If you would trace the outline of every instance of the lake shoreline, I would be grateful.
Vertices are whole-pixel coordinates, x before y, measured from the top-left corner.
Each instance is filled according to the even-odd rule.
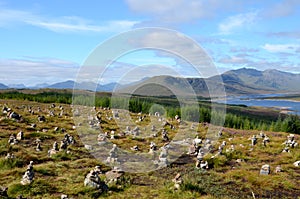
[[[243,96],[231,97],[225,100],[221,100],[217,101],[220,103],[224,103],[230,105],[244,105],[250,107],[264,107],[271,108],[278,111],[283,114],[295,114],[300,115],[300,101],[292,99],[292,97],[300,97],[300,93],[299,95],[293,94],[292,96],[288,94],[266,94],[264,95],[247,95]]]

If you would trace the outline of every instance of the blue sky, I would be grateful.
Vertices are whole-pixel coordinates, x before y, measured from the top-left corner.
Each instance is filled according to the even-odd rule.
[[[80,67],[92,51],[104,41],[122,32],[145,27],[162,27],[176,30],[195,40],[209,55],[212,59],[219,72],[245,67],[255,68],[259,70],[276,69],[296,73],[300,72],[300,1],[296,0],[261,1],[233,0],[122,0],[106,1],[90,0],[86,1],[54,0],[37,1],[31,0],[18,0],[12,1],[0,0],[0,82],[6,84],[18,84],[22,83],[30,86],[41,83],[53,83],[70,79],[75,79]],[[178,66],[178,62],[163,53],[146,50],[126,55],[117,60],[111,67],[112,71],[116,71],[123,75],[132,68],[143,65],[149,72],[136,73],[132,81],[140,79],[146,76],[157,75],[161,65]],[[101,79],[104,83],[118,80],[118,77],[108,77]],[[184,76],[193,76],[193,71],[186,67]],[[167,70],[162,69],[160,74],[169,74]]]

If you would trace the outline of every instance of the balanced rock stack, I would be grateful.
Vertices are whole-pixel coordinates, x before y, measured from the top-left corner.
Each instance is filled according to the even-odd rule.
[[[30,163],[27,167],[27,169],[25,173],[22,178],[21,183],[23,185],[27,185],[32,183],[34,176],[33,165],[33,161],[30,161]]]
[[[180,173],[178,173],[172,181],[174,182],[174,188],[176,189],[180,189],[180,187],[183,182],[182,177]]]
[[[53,145],[52,150],[51,148],[48,152],[48,156],[51,157],[56,154],[57,154],[59,150],[57,142],[55,141]]]
[[[260,175],[269,175],[270,173],[270,165],[266,164],[262,166],[260,171]]]
[[[84,182],[84,186],[86,186],[94,188],[100,191],[101,192],[107,191],[108,190],[108,186],[104,183],[106,182],[100,180],[99,174],[101,173],[100,167],[97,166],[89,172],[86,176]]]

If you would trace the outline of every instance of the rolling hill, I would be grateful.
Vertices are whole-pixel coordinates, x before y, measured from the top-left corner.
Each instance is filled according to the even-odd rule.
[[[207,97],[212,89],[220,89],[224,86],[227,95],[242,95],[257,94],[278,93],[299,92],[300,90],[299,86],[300,82],[300,74],[289,73],[276,70],[269,70],[261,71],[253,69],[242,68],[237,70],[232,70],[224,73],[219,76],[215,76],[208,78],[185,78],[166,76],[158,76],[150,78],[138,84],[120,89],[119,92],[123,92],[126,93],[134,91],[134,94],[140,95],[163,96],[173,95],[176,93],[182,95],[192,95],[194,91],[199,96]],[[220,82],[220,77],[223,82]],[[191,92],[190,85],[193,92]]]
[[[0,83],[0,89],[5,89],[9,88],[9,87],[5,85]]]
[[[220,89],[225,89],[227,96],[238,95],[260,94],[277,93],[291,93],[300,92],[299,83],[300,85],[300,74],[294,74],[273,69],[269,70],[261,71],[255,69],[245,68],[228,71],[220,75],[207,78],[187,78],[168,76],[157,76],[144,78],[139,81],[130,83],[125,85],[121,85],[115,82],[102,85],[91,82],[86,82],[76,83],[76,88],[83,90],[94,90],[95,87],[97,91],[104,91],[109,92],[116,91],[119,93],[130,93],[138,95],[151,96],[168,96],[177,95],[192,96],[195,94],[198,96],[208,97],[215,90],[217,94]],[[69,80],[68,81],[55,83],[50,85],[46,84],[40,84],[35,87],[30,87],[37,89],[42,88],[65,89],[73,89],[75,81]],[[25,85],[17,84],[7,86],[3,84],[0,84],[0,89],[15,88],[23,88]]]

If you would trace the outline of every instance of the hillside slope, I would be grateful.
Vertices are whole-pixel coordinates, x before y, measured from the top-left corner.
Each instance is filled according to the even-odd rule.
[[[120,89],[119,92],[123,92],[126,93],[134,91],[135,94],[144,95],[151,95],[156,96],[158,95],[167,96],[175,93],[188,96],[193,95],[193,91],[199,96],[207,97],[214,89],[218,90],[224,88],[226,92],[226,95],[236,95],[259,94],[275,93],[298,92],[300,91],[300,74],[295,74],[274,70],[259,71],[254,69],[241,68],[243,69],[233,70],[224,73],[219,76],[215,76],[208,78],[186,78],[166,76],[158,76],[150,78],[138,84]],[[156,84],[156,87],[150,86]],[[166,89],[170,91],[166,93]],[[223,82],[220,82],[220,77]]]

